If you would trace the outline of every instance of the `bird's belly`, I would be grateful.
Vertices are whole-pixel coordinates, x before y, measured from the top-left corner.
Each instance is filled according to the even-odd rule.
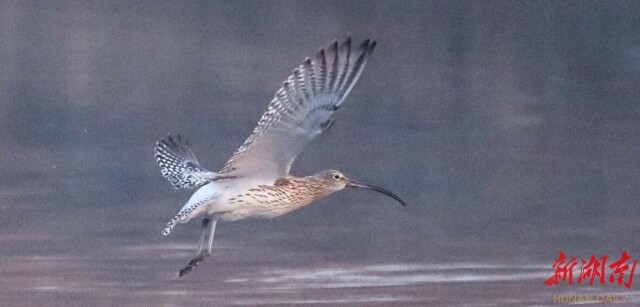
[[[292,202],[288,200],[261,200],[241,198],[232,198],[232,200],[227,201],[226,205],[220,207],[225,207],[225,210],[222,210],[215,213],[218,218],[223,221],[235,221],[250,218],[274,218],[285,214],[295,210],[301,207],[301,204]]]
[[[229,211],[215,214],[219,220],[228,222],[241,220],[249,218],[273,218],[278,216],[282,214],[275,214],[265,211],[258,211],[254,209],[236,209],[238,210]]]

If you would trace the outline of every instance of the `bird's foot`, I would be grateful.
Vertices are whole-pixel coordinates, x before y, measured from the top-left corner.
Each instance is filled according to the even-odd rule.
[[[188,262],[188,264],[179,271],[179,277],[181,277],[193,270],[201,261],[203,261],[205,256],[209,256],[209,254],[204,251],[202,251],[195,257]]]

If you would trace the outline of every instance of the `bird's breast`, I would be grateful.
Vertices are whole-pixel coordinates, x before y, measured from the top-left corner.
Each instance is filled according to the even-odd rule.
[[[237,220],[251,217],[264,218],[273,218],[290,212],[309,204],[314,200],[323,196],[318,191],[293,180],[280,179],[273,185],[257,185],[239,192],[228,194],[226,202],[231,209],[224,213],[220,212],[219,217],[224,220]]]

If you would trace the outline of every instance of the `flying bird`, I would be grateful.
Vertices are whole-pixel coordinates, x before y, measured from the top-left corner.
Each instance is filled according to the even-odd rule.
[[[336,42],[318,51],[314,56],[303,61],[283,83],[259,121],[253,132],[219,172],[211,172],[201,166],[190,148],[189,142],[180,136],[174,137],[170,135],[156,144],[155,155],[163,176],[176,188],[189,189],[199,188],[181,209],[167,224],[161,234],[168,236],[176,224],[185,223],[199,216],[204,216],[197,254],[179,272],[179,276],[186,274],[211,253],[217,221],[234,221],[250,218],[274,218],[303,207],[316,200],[348,187],[373,190],[390,196],[404,206],[405,202],[395,194],[385,189],[353,180],[336,170],[328,170],[304,177],[297,177],[290,174],[291,163],[310,141],[331,127],[334,115],[355,84],[367,63],[376,45],[375,41],[366,40],[355,47],[349,38],[340,43]],[[209,231],[207,244],[204,243]]]

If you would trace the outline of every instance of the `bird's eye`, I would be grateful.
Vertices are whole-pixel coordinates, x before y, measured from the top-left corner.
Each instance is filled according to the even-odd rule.
[[[340,175],[336,174],[332,177],[336,180],[339,180],[341,178]]]

